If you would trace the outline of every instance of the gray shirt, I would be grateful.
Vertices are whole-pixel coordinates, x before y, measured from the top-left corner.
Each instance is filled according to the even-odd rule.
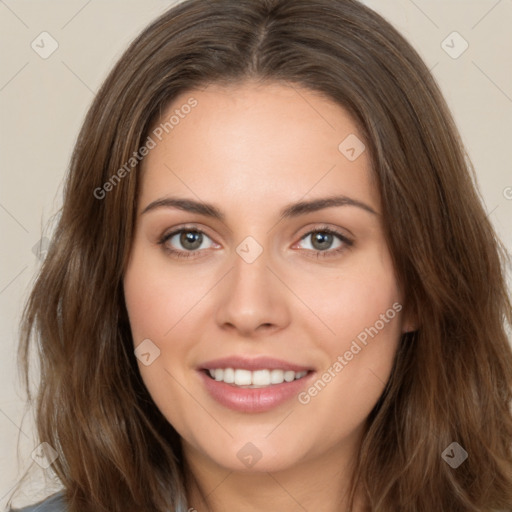
[[[66,512],[67,509],[64,497],[64,491],[59,492],[54,494],[47,498],[42,501],[30,506],[19,509],[10,509],[10,512]]]
[[[63,489],[40,502],[21,509],[11,509],[7,512],[67,512],[67,508]],[[196,509],[190,508],[183,504],[179,504],[176,509],[176,512],[186,512]]]

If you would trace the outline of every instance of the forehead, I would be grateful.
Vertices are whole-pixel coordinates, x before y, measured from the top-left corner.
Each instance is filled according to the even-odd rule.
[[[166,109],[150,134],[156,145],[143,160],[141,196],[144,200],[151,200],[166,193],[184,193],[213,201],[215,197],[238,199],[246,204],[261,201],[289,202],[290,198],[299,199],[308,194],[312,196],[338,192],[371,202],[375,208],[379,209],[379,197],[372,183],[368,154],[364,149],[363,135],[350,115],[342,106],[316,92],[294,85],[249,83],[234,85],[210,85],[204,89],[187,91],[179,95]],[[351,145],[356,152],[347,153]]]

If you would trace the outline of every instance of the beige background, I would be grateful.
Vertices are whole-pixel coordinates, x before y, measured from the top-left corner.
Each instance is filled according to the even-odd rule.
[[[0,0],[0,37],[2,64],[0,72],[1,150],[0,222],[2,237],[0,276],[0,325],[2,340],[0,382],[0,508],[4,508],[7,496],[21,473],[32,462],[31,453],[36,448],[30,414],[22,423],[23,397],[15,365],[15,351],[20,310],[39,264],[34,248],[42,236],[42,229],[61,205],[62,182],[77,132],[95,92],[108,71],[127,45],[145,25],[173,3],[164,1],[118,0],[44,1]],[[366,0],[367,4],[385,16],[409,39],[433,71],[451,107],[470,156],[477,170],[480,188],[489,216],[508,248],[512,250],[512,69],[509,62],[512,51],[512,0]],[[32,481],[32,489],[20,496],[20,506],[50,493],[50,487],[42,482],[43,474],[51,475],[50,470],[41,469]],[[30,47],[45,30],[58,42],[58,49],[45,60]],[[442,48],[442,43],[454,30],[461,34],[447,39],[451,56]],[[457,58],[451,58],[463,47],[464,39],[470,46]]]

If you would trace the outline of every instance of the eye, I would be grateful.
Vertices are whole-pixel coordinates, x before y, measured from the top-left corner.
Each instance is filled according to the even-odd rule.
[[[218,245],[214,244],[210,237],[200,229],[193,227],[183,227],[163,235],[157,243],[162,245],[166,253],[178,258],[186,258],[197,257],[198,253],[202,250],[208,249]],[[327,257],[336,256],[353,245],[353,241],[351,240],[342,233],[327,226],[321,226],[305,234],[301,239],[301,241],[311,238],[310,247],[306,247],[304,250],[315,253],[317,257]],[[209,240],[212,244],[204,246],[204,243]],[[332,246],[337,240],[337,245],[333,248]]]
[[[342,233],[326,226],[322,226],[310,231],[300,239],[302,240],[311,239],[310,246],[307,250],[317,252],[317,257],[326,257],[335,256],[353,245],[353,241],[351,240]],[[332,247],[336,240],[336,238],[338,243],[334,248]]]
[[[195,228],[181,228],[165,235],[157,242],[163,246],[165,251],[178,257],[185,257],[183,258],[194,257],[197,250],[211,248],[211,246],[204,246],[203,244],[207,239],[211,241],[211,239],[202,230]],[[180,246],[184,249],[175,249],[176,245]]]

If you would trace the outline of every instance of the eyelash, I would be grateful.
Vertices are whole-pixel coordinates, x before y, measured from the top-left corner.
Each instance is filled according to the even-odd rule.
[[[341,233],[327,226],[321,226],[306,233],[301,237],[301,241],[307,237],[315,233],[326,233],[338,237],[344,245],[334,250],[327,250],[323,251],[317,250],[317,258],[325,258],[334,257],[338,255],[342,252],[353,246],[353,241]],[[174,257],[187,259],[195,257],[195,254],[199,251],[183,251],[172,249],[164,244],[175,235],[184,232],[192,232],[202,234],[210,238],[204,231],[195,227],[183,227],[162,236],[157,243],[163,246],[164,251]],[[304,250],[311,252],[310,248]]]

